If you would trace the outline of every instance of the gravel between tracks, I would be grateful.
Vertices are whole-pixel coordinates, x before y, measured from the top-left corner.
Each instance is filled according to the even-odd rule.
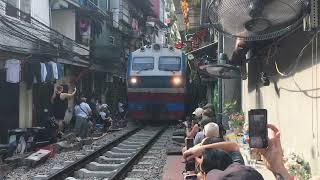
[[[31,168],[26,166],[19,167],[15,169],[12,170],[8,175],[4,177],[4,179],[9,180],[32,180],[34,176],[39,175],[43,175],[50,174],[55,170],[51,170],[54,168],[63,167],[66,165],[65,161],[73,161],[77,160],[76,154],[88,154],[85,150],[81,149],[80,151],[75,151],[63,152],[59,154],[58,154],[53,158],[48,159],[45,163],[40,165],[35,168]],[[106,135],[102,138],[95,141],[90,145],[87,146],[86,149],[90,149],[90,146],[99,145],[105,144],[113,140],[132,129],[134,127],[129,127],[119,131],[113,132]]]
[[[129,172],[127,177],[134,178],[139,178],[147,180],[160,180],[162,179],[164,167],[166,163],[167,156],[166,152],[167,148],[172,146],[172,141],[171,139],[173,131],[174,133],[175,128],[171,126],[162,134],[158,140],[149,151],[157,151],[157,153],[147,153],[143,156],[152,156],[156,158],[157,159],[141,159],[139,162],[151,163],[151,165],[147,165],[145,169],[147,170],[147,172],[141,173]],[[159,147],[159,144],[163,144],[162,149],[160,150],[153,150],[154,145],[155,146]],[[135,169],[140,169],[139,166],[140,165],[136,165],[132,168]],[[159,141],[164,141],[164,143],[160,143]]]

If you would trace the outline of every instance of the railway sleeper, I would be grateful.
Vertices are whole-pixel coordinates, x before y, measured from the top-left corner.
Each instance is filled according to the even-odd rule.
[[[137,149],[143,147],[140,145],[130,145],[122,143],[121,143],[116,147],[127,149],[125,148],[130,149],[134,149],[132,148]]]
[[[103,156],[101,156],[97,159],[97,163],[98,162],[102,164],[110,164],[108,163],[113,164],[111,163],[115,164],[119,164],[127,161],[129,158],[111,158]]]
[[[118,152],[107,151],[104,155],[108,157],[123,158],[130,157],[135,153],[116,153]]]
[[[78,178],[82,178],[86,179],[94,177],[102,179],[103,178],[107,178],[112,176],[117,170],[109,171],[91,171],[87,169],[83,168],[75,172],[75,176]]]
[[[138,149],[134,148],[130,149],[126,148],[124,148],[115,147],[110,150],[114,152],[127,153],[133,153],[138,151]]]
[[[123,142],[123,144],[132,145],[141,145],[145,143],[146,141],[147,140],[141,141],[137,141],[133,140],[131,141],[127,140]]]
[[[87,169],[91,171],[111,171],[115,170],[124,164],[125,163],[113,164],[101,164],[97,162],[90,162],[90,163],[86,165],[86,169]]]

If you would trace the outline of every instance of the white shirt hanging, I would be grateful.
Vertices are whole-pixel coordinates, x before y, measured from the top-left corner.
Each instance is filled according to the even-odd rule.
[[[45,64],[44,63],[40,63],[41,65],[41,82],[45,82],[47,74],[47,70]]]
[[[53,75],[54,79],[56,79],[57,80],[59,76],[58,75],[58,71],[57,64],[51,61],[48,63],[50,63],[53,69]]]
[[[11,60],[7,60],[5,65],[6,71],[6,81],[10,83],[19,83],[20,81],[21,64],[21,61],[16,59],[9,59]]]

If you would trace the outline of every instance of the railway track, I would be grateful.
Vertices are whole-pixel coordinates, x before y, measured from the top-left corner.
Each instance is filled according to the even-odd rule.
[[[137,128],[106,144],[94,151],[73,163],[58,171],[51,175],[46,179],[51,180],[68,179],[66,180],[87,179],[97,179],[118,180],[124,178],[124,175],[131,170],[132,166],[141,158],[166,129],[163,125],[162,127],[151,127]]]

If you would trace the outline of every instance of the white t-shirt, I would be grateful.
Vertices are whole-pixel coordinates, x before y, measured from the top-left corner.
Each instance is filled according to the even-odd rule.
[[[11,60],[7,60],[5,65],[6,71],[7,69],[6,76],[6,81],[12,83],[19,83],[20,81],[21,64],[20,60],[14,59],[9,59]]]
[[[90,115],[91,110],[90,106],[87,103],[83,102],[79,105],[76,105],[74,109],[75,113],[75,116],[79,117],[88,118],[89,113]],[[81,105],[81,109],[80,107]]]
[[[47,70],[45,64],[44,63],[40,63],[41,65],[41,82],[45,82],[47,74]]]
[[[58,71],[57,64],[51,61],[49,63],[51,64],[53,71],[53,75],[54,79],[56,79],[57,81],[58,77]]]

